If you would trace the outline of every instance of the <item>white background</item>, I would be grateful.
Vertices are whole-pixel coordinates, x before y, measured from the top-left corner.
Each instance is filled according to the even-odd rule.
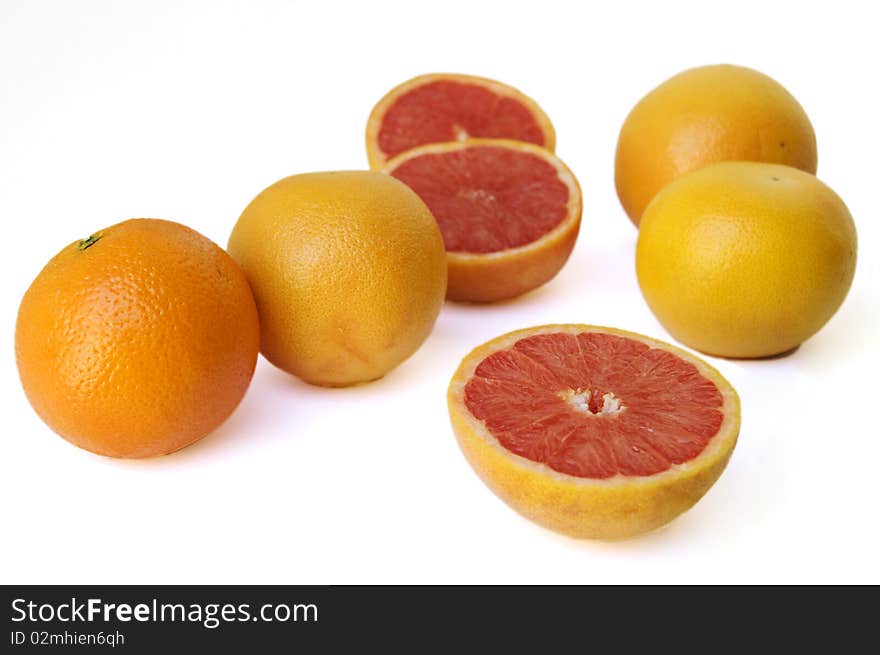
[[[8,583],[430,583],[880,582],[878,512],[878,255],[878,51],[875,21],[854,2],[835,2],[822,12],[800,2],[634,3],[495,2],[119,2],[1,2],[0,7],[0,217],[3,227],[0,383],[3,411],[0,463],[0,581]],[[250,390],[234,416],[209,438],[177,454],[149,461],[113,461],[76,449],[41,424],[19,387],[13,352],[14,321],[21,295],[48,259],[69,242],[128,217],[159,217],[182,221],[224,246],[236,217],[256,193],[277,179],[300,171],[365,168],[363,133],[370,108],[390,87],[418,73],[450,70],[488,76],[513,84],[537,99],[556,124],[559,154],[581,180],[585,198],[583,230],[571,260],[553,283],[516,301],[490,306],[446,305],[431,337],[411,359],[379,383],[343,390],[312,388],[260,361]],[[752,66],[780,80],[805,106],[819,137],[819,176],[847,201],[859,229],[860,253],[854,286],[844,306],[824,330],[789,357],[768,361],[712,361],[740,391],[744,410],[740,442],[724,476],[694,509],[660,532],[620,544],[578,542],[535,527],[498,501],[467,467],[448,425],[444,391],[456,364],[473,346],[512,329],[550,322],[583,322],[621,327],[668,339],[640,296],[634,272],[635,232],[616,201],[612,158],[619,128],[630,107],[656,84],[684,68],[721,61]]]

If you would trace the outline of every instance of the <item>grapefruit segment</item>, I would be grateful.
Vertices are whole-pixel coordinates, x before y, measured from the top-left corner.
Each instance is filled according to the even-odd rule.
[[[472,139],[467,141],[432,144],[409,150],[389,161],[384,171],[407,184],[425,201],[437,220],[443,235],[449,267],[447,297],[453,300],[488,302],[517,296],[551,280],[567,260],[577,237],[582,209],[580,188],[572,172],[552,153],[535,145],[505,139]]]
[[[408,150],[425,144],[452,141],[462,141],[472,138],[506,138],[532,143],[552,151],[555,145],[555,133],[547,116],[535,102],[514,88],[491,79],[459,74],[429,74],[416,77],[396,87],[382,98],[372,111],[368,121],[366,139],[370,167],[375,170],[381,169],[390,158]]]
[[[697,357],[663,342],[620,330],[582,325],[548,325],[502,335],[475,350],[463,360],[449,387],[448,400],[452,425],[464,454],[485,483],[515,510],[544,526],[577,537],[612,539],[634,536],[665,524],[696,503],[720,476],[735,445],[739,429],[739,402],[736,392],[718,372]]]

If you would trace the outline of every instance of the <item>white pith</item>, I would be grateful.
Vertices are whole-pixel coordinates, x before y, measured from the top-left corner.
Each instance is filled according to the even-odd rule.
[[[591,393],[589,389],[585,390],[578,389],[578,390],[567,389],[558,393],[558,395],[571,405],[576,410],[591,416],[614,415],[621,413],[625,408],[622,404],[620,399],[615,396],[613,392],[604,393],[602,397],[603,402],[598,412],[594,412],[590,409],[589,402],[591,398]]]

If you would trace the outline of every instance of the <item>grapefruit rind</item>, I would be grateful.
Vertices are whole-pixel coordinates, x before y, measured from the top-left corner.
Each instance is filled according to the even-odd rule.
[[[549,118],[535,101],[515,88],[492,79],[470,75],[450,73],[433,73],[418,76],[396,86],[383,97],[374,107],[368,119],[366,130],[366,147],[370,170],[381,170],[391,158],[382,152],[378,144],[379,135],[386,112],[400,97],[423,85],[439,81],[448,81],[480,86],[499,96],[514,99],[528,109],[543,133],[545,141],[543,148],[551,152],[555,150],[556,137],[554,128]]]
[[[460,364],[449,385],[447,397],[452,426],[462,452],[476,473],[490,489],[515,511],[543,527],[580,539],[620,540],[642,534],[663,526],[694,505],[717,480],[725,468],[735,446],[740,428],[740,402],[736,391],[718,371],[702,360],[675,346],[641,335],[613,328],[571,324],[557,324],[524,329],[505,334],[474,349]],[[667,470],[653,475],[632,477],[620,475],[604,479],[582,478],[558,472],[546,465],[520,456],[504,448],[480,420],[472,415],[464,402],[464,389],[479,364],[492,353],[510,348],[520,339],[534,335],[560,332],[569,333],[598,332],[633,339],[671,353],[694,365],[702,375],[715,384],[723,398],[722,411],[724,418],[718,431],[699,455],[684,464],[673,465]]]
[[[524,245],[488,253],[447,252],[448,270],[447,298],[454,301],[475,302],[492,302],[512,298],[534,289],[548,282],[561,270],[573,250],[579,231],[582,214],[582,195],[579,183],[569,168],[556,156],[544,148],[529,143],[506,139],[470,139],[466,141],[428,144],[403,152],[387,162],[382,172],[390,175],[403,163],[414,158],[431,154],[441,154],[474,147],[501,147],[535,155],[552,165],[569,192],[566,216],[557,226],[537,239]]]

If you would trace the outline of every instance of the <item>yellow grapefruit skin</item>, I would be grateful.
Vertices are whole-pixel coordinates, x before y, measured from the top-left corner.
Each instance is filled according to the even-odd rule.
[[[612,328],[570,324],[566,325],[549,325],[520,330],[503,335],[480,346],[464,358],[449,384],[447,398],[452,426],[460,447],[474,471],[497,496],[518,513],[541,526],[572,537],[605,540],[620,540],[648,532],[666,524],[693,506],[713,485],[726,467],[736,443],[740,426],[740,402],[736,392],[720,373],[700,359],[678,348],[644,336]],[[492,353],[509,348],[520,339],[537,334],[556,332],[602,332],[638,340],[654,348],[661,348],[693,364],[703,376],[711,380],[722,394],[724,419],[719,430],[702,453],[692,460],[651,476],[629,477],[620,475],[607,479],[588,479],[564,474],[508,451],[467,408],[464,399],[465,386],[479,364]]]
[[[830,188],[811,175],[791,167],[747,162],[728,162],[711,165],[678,178],[657,195],[645,212],[638,237],[636,262],[639,285],[650,308],[669,333],[684,344],[708,354],[734,358],[752,358],[770,356],[789,351],[817,332],[840,307],[852,283],[856,262],[857,240],[854,222],[845,204]]]
[[[644,210],[656,193],[677,176],[711,163],[736,160],[785,164],[815,174],[817,167],[817,151],[814,130],[803,108],[787,90],[770,77],[749,68],[730,65],[711,65],[687,70],[667,80],[642,98],[626,118],[619,135],[615,165],[615,184],[620,201],[631,220],[638,226]]]
[[[229,252],[242,268],[254,292],[261,321],[261,351],[270,362],[314,385],[345,386],[380,378],[410,356],[430,334],[445,297],[447,274],[442,237],[432,214],[419,197],[404,184],[378,172],[352,171],[303,174],[285,178],[264,190],[245,208],[229,239]]]

